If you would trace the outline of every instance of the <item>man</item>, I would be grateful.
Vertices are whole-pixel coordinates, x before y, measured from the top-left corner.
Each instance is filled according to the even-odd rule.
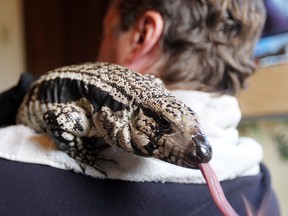
[[[270,184],[269,173],[263,164],[259,165],[262,156],[261,149],[257,143],[248,139],[239,139],[236,127],[240,117],[239,109],[235,98],[227,95],[236,95],[244,85],[245,79],[255,70],[250,57],[264,21],[264,9],[261,0],[236,0],[230,1],[220,0],[216,1],[204,0],[191,1],[187,0],[117,0],[112,2],[104,21],[104,35],[97,60],[119,64],[141,73],[152,73],[161,78],[174,95],[178,97],[197,112],[199,120],[208,136],[215,153],[211,162],[222,182],[222,186],[228,200],[240,215],[246,215],[243,197],[258,211],[260,207],[268,215],[279,215],[278,205]],[[78,215],[214,215],[221,215],[212,199],[205,184],[193,176],[201,175],[195,171],[192,176],[169,166],[172,171],[163,177],[165,184],[159,183],[161,179],[159,175],[162,166],[149,167],[149,174],[144,173],[146,160],[140,170],[125,169],[130,175],[125,181],[93,178],[50,167],[33,164],[17,163],[2,159],[0,168],[4,176],[1,181],[1,191],[0,208],[3,213],[9,215],[22,213],[25,205],[25,214]],[[133,158],[123,158],[118,162],[124,161],[133,163]],[[138,171],[143,182],[135,177]]]
[[[245,79],[254,72],[254,65],[251,59],[253,48],[261,32],[264,20],[262,1],[252,3],[245,1],[227,1],[196,1],[192,3],[188,1],[146,1],[117,1],[107,14],[104,24],[104,35],[98,58],[99,61],[106,61],[121,64],[141,73],[156,73],[170,89],[187,89],[199,90],[207,92],[216,92],[234,95],[243,87]],[[117,4],[119,12],[117,14]]]

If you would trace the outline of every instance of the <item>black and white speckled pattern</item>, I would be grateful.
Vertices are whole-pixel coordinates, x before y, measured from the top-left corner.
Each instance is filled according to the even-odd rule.
[[[94,161],[99,151],[108,146],[117,146],[127,151],[141,156],[154,157],[180,166],[196,168],[198,163],[207,162],[211,159],[212,151],[210,146],[198,123],[196,114],[191,109],[171,95],[160,83],[132,71],[124,67],[113,64],[103,63],[88,63],[63,67],[50,72],[42,76],[36,81],[27,94],[18,112],[17,122],[28,126],[39,132],[48,132],[55,141],[60,149],[66,152],[78,161],[83,167],[88,164],[98,168]]]

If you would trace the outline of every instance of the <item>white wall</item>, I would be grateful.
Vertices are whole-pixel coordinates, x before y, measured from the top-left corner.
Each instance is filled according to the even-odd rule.
[[[17,83],[20,74],[24,69],[24,53],[23,32],[21,6],[21,0],[0,0],[0,92],[8,88]]]

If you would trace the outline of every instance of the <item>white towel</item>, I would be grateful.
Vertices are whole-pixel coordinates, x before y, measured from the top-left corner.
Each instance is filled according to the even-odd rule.
[[[254,175],[259,173],[259,162],[261,162],[263,154],[261,146],[256,142],[249,138],[239,138],[236,128],[240,120],[241,116],[236,98],[229,96],[225,96],[217,97],[207,93],[191,91],[173,91],[172,93],[195,111],[198,115],[199,121],[208,137],[213,149],[213,157],[210,163],[214,169],[220,181],[234,178],[240,176]],[[205,181],[200,171],[177,166],[152,158],[145,158],[127,153],[118,148],[114,147],[101,152],[101,155],[114,160],[117,164],[107,161],[98,161],[98,165],[107,173],[109,179],[118,179],[130,181],[143,182],[151,181],[156,182],[197,183],[204,183]],[[37,134],[29,128],[21,125],[17,125],[0,129],[0,157],[10,160],[38,164],[48,165],[56,168],[72,170],[81,174],[82,171],[76,161],[63,152],[58,150],[55,145],[46,134]],[[93,168],[88,166],[84,174],[97,178],[106,178],[103,174]]]

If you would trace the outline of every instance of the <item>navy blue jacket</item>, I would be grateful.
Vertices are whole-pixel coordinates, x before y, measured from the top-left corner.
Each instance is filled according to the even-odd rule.
[[[1,175],[0,182],[0,215],[36,215],[71,216],[75,215],[84,216],[92,215],[107,216],[175,216],[190,216],[194,215],[205,216],[221,215],[208,190],[207,185],[166,183],[140,183],[115,180],[99,180],[69,171],[57,169],[47,166],[16,162],[0,159],[0,171]],[[277,201],[271,187],[269,174],[265,166],[261,165],[261,174],[255,176],[238,178],[234,180],[220,182],[229,202],[239,215],[247,215],[243,202],[242,196],[246,197],[255,209],[259,208],[265,197],[265,212],[267,216],[276,216],[280,215]]]
[[[48,166],[16,162],[0,159],[0,216],[5,215],[10,216],[17,215],[41,215],[66,216],[81,215],[118,216],[122,215],[129,216],[188,216],[197,215],[206,216],[221,215],[210,194],[207,185],[166,183],[140,183],[115,180],[99,180],[69,171],[53,168]],[[241,215],[246,215],[246,211],[244,206],[243,197],[244,195],[255,209],[259,209],[263,202],[266,215],[272,216],[276,216],[280,215],[278,203],[274,193],[271,188],[270,176],[268,171],[265,166],[261,163],[261,173],[256,176],[242,177],[232,180],[220,182],[227,198],[234,209]],[[0,126],[9,125],[15,123],[15,117],[17,109],[24,95],[34,78],[34,77],[26,73],[22,75],[20,81],[17,86],[1,94],[0,95]]]

